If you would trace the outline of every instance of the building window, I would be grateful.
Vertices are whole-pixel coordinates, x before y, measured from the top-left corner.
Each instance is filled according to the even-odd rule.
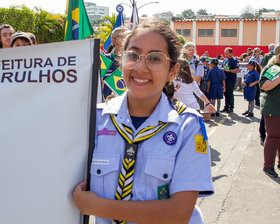
[[[198,29],[198,36],[201,37],[213,37],[213,29]]]
[[[221,29],[221,37],[237,37],[237,29]]]
[[[179,29],[176,29],[176,33],[177,33],[185,37],[189,37],[191,32],[191,30],[189,29],[181,29],[183,30]],[[182,30],[182,34],[181,32]]]

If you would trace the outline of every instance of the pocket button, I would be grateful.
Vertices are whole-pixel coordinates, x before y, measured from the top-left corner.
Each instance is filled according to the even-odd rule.
[[[99,169],[97,169],[97,174],[101,174],[101,170]]]
[[[164,179],[167,179],[168,178],[168,174],[165,173],[163,176]]]

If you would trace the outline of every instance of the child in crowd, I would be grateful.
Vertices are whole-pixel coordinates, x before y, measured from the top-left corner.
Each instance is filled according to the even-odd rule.
[[[176,92],[175,92],[174,96],[177,100],[182,102],[189,107],[194,109],[198,111],[199,112],[200,111],[200,107],[194,95],[194,94],[201,99],[205,103],[207,108],[209,112],[214,113],[215,109],[211,103],[199,88],[197,84],[192,77],[190,67],[187,61],[183,58],[179,58],[178,63],[180,64],[180,68],[177,76],[175,81],[173,81],[175,88]]]
[[[11,36],[11,45],[12,49],[14,47],[18,47],[32,45],[32,41],[29,35],[30,34],[28,34],[24,32],[19,31],[15,33]]]
[[[74,203],[83,214],[96,216],[95,224],[105,223],[107,224],[118,223],[181,223],[200,224],[204,222],[195,204],[198,196],[207,196],[213,193],[211,173],[211,162],[210,151],[207,145],[207,137],[202,117],[195,111],[178,104],[174,107],[162,90],[166,83],[175,79],[179,66],[177,61],[180,51],[180,40],[167,24],[157,21],[147,21],[140,25],[129,34],[125,42],[124,49],[120,52],[123,75],[128,90],[121,96],[112,99],[108,102],[97,106],[96,129],[96,136],[91,169],[90,191],[86,191],[87,181],[80,183],[74,190]],[[109,130],[104,134],[104,129]]]
[[[217,105],[216,116],[219,116],[220,113],[221,99],[223,99],[223,94],[226,90],[226,88],[225,81],[226,77],[223,70],[218,68],[219,60],[215,58],[213,59],[212,59],[210,63],[210,67],[212,68],[209,72],[207,80],[208,88],[207,86],[207,91],[212,104],[215,106],[216,101],[217,99]],[[214,116],[214,113],[212,113],[211,116]]]
[[[252,60],[248,62],[247,68],[247,72],[244,76],[243,84],[244,86],[244,100],[245,98],[248,102],[248,110],[241,114],[244,115],[247,117],[252,117],[254,116],[253,112],[254,106],[254,101],[256,94],[256,86],[259,82],[259,73],[256,69],[260,70],[260,66],[254,61]]]

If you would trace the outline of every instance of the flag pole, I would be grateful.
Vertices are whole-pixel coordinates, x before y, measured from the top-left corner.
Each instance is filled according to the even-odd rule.
[[[94,43],[93,54],[92,74],[91,87],[91,99],[90,114],[89,135],[89,143],[86,172],[87,186],[87,190],[90,190],[90,171],[93,153],[93,152],[95,145],[95,137],[96,117],[97,93],[98,85],[98,79],[100,67],[100,57],[99,53],[100,45],[100,39],[94,39],[92,42]],[[89,216],[84,214],[83,219],[83,224],[88,224],[89,222]]]

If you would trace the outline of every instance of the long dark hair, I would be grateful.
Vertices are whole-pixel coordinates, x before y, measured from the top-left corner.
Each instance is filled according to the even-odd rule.
[[[180,81],[184,83],[192,83],[194,80],[191,74],[191,72],[189,64],[186,60],[187,59],[182,58],[178,58],[177,62],[181,65],[180,66],[179,71],[177,75],[176,80]]]

